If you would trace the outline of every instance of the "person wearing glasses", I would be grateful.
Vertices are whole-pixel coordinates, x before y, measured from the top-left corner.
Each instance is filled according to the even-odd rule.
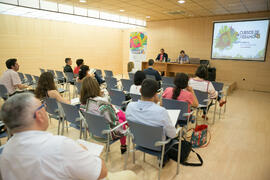
[[[45,100],[44,99],[49,97],[51,98],[55,98],[58,102],[62,102],[65,103],[70,104],[70,101],[62,97],[60,93],[58,92],[55,84],[53,75],[49,72],[46,72],[42,73],[39,79],[38,84],[35,90],[35,96],[41,100]]]
[[[22,93],[13,96],[6,101],[2,107],[0,116],[13,135],[7,143],[6,143],[0,158],[0,165],[1,175],[3,179],[21,180],[36,179],[42,180],[49,179],[88,179],[93,180],[105,178],[107,175],[107,170],[104,162],[101,158],[90,153],[85,147],[80,145],[71,139],[64,136],[56,136],[46,131],[49,125],[46,111],[42,103],[30,93]]]

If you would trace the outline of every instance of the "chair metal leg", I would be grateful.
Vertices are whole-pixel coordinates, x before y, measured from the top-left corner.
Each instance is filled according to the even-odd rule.
[[[133,164],[135,164],[135,146],[133,142]]]
[[[177,176],[179,173],[180,160],[181,154],[181,144],[182,130],[180,130],[179,135],[179,140],[178,149],[177,164]]]
[[[162,169],[164,157],[165,147],[165,145],[163,145],[162,148],[162,152],[160,161],[159,165],[160,163],[159,168],[158,180],[160,180],[161,169]]]
[[[217,104],[218,102],[216,98],[215,103],[214,115],[213,120],[213,124],[215,124],[215,120],[216,112]]]
[[[58,119],[58,135],[60,135],[60,131],[61,121],[62,120]]]
[[[145,163],[145,151],[143,154],[143,160]]]
[[[219,113],[219,119],[220,121],[221,112],[221,108],[220,106]]]
[[[63,118],[59,118],[62,120],[62,130],[61,135],[64,135],[64,130],[65,126],[64,119]]]
[[[80,120],[80,140],[82,137],[82,120]],[[85,129],[86,131],[86,128]]]
[[[65,120],[66,124],[66,127],[68,133],[68,124],[67,120]]]
[[[199,111],[199,110],[198,108],[196,111],[195,123],[196,121],[195,126],[196,128],[198,124],[197,120]]]
[[[110,137],[108,132],[107,136],[107,140],[106,149],[106,158],[105,159],[107,163],[108,160],[108,155],[109,149],[109,145]]]
[[[124,169],[125,171],[127,167],[127,164],[128,160],[130,149],[130,136],[129,135],[127,136],[128,142],[127,149],[128,147],[125,160]]]

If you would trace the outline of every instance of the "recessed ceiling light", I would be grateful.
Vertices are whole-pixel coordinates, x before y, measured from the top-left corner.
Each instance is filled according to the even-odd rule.
[[[150,16],[146,16],[146,18],[150,18]]]
[[[185,1],[184,0],[180,0],[177,2],[181,4],[185,3]]]
[[[86,0],[80,0],[81,3],[86,3]]]
[[[124,12],[126,10],[120,9],[120,12]]]

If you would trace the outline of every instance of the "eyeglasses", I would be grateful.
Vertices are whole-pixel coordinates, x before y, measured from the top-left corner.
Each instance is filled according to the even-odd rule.
[[[33,117],[36,118],[36,112],[43,108],[43,107],[47,107],[46,106],[44,103],[42,104],[35,110],[34,115]]]

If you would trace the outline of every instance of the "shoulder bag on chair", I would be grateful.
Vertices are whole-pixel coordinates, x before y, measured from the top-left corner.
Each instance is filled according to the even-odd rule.
[[[203,165],[203,161],[200,155],[193,150],[192,148],[192,144],[189,142],[185,140],[182,140],[181,143],[181,153],[180,162],[182,165],[189,166],[201,166]],[[178,141],[175,140],[172,144],[170,149],[168,153],[169,153],[170,160],[171,159],[177,162],[178,148]],[[197,156],[200,163],[190,163],[186,162],[189,155],[191,151],[195,153],[196,153]]]

